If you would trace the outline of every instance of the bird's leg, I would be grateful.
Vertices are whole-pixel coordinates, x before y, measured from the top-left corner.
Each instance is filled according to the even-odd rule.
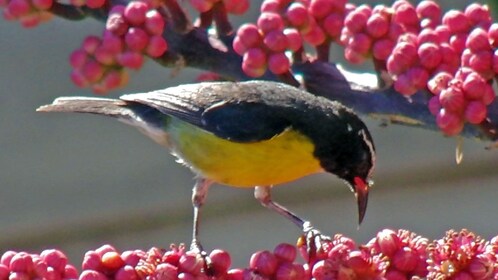
[[[209,188],[213,182],[210,180],[203,178],[198,178],[193,188],[192,200],[193,208],[193,231],[191,247],[190,249],[198,252],[202,255],[206,254],[203,249],[198,237],[199,237],[200,210],[206,199]]]
[[[298,216],[283,206],[275,202],[271,198],[271,186],[256,186],[254,194],[255,198],[265,207],[274,211],[288,219],[300,228],[301,228],[303,232],[306,239],[306,243],[309,259],[311,261],[313,260],[315,255],[318,251],[322,249],[322,242],[331,240],[330,237],[322,235],[319,231],[312,226],[310,222],[303,219]]]

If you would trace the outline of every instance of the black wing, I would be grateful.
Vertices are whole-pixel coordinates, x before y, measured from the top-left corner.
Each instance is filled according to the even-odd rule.
[[[290,122],[276,110],[275,106],[269,105],[257,98],[254,94],[242,95],[231,92],[221,93],[219,88],[206,89],[206,87],[200,88],[196,85],[188,85],[147,93],[126,95],[121,97],[122,100],[135,102],[150,106],[165,114],[179,119],[199,127],[224,139],[239,142],[254,142],[269,139],[279,134],[290,126]]]

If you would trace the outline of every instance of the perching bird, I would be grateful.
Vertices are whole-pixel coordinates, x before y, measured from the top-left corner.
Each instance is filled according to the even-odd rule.
[[[360,224],[366,212],[371,177],[375,162],[375,151],[372,139],[366,126],[352,111],[341,104],[280,83],[264,81],[245,82],[215,82],[183,85],[146,93],[124,95],[117,99],[77,97],[59,97],[52,104],[37,108],[41,112],[79,112],[110,116],[135,127],[158,143],[169,148],[176,157],[197,175],[192,198],[194,213],[192,248],[202,249],[198,238],[200,209],[204,202],[209,188],[214,182],[234,187],[254,187],[256,198],[265,206],[288,218],[307,233],[312,229],[309,223],[273,201],[270,193],[272,186],[283,184],[305,176],[321,172],[332,173],[343,179],[356,195]]]

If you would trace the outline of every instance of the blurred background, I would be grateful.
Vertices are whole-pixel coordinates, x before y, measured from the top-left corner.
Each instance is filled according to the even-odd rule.
[[[59,96],[94,96],[89,90],[76,88],[70,81],[68,55],[79,46],[86,35],[101,35],[103,25],[91,19],[75,22],[56,19],[35,29],[22,29],[17,22],[0,22],[0,253],[9,249],[35,252],[48,248],[59,248],[68,254],[74,264],[79,264],[85,252],[108,242],[120,250],[147,249],[153,246],[166,247],[171,243],[189,243],[191,236],[191,188],[194,182],[190,171],[178,165],[168,151],[143,136],[134,129],[110,119],[86,115],[35,113],[35,109]],[[344,183],[331,175],[316,175],[274,190],[274,199],[310,220],[326,234],[343,233],[364,244],[383,228],[405,228],[432,239],[442,237],[445,230],[467,228],[488,239],[498,234],[498,209],[498,150],[485,150],[487,143],[464,138],[464,160],[458,166],[455,162],[456,139],[444,137],[439,133],[393,125],[383,128],[377,120],[365,119],[375,140],[378,160],[367,215],[361,227],[357,229],[357,213],[354,197]],[[301,232],[288,221],[265,209],[254,199],[252,191],[216,186],[211,189],[202,219],[201,238],[206,249],[222,248],[230,251],[236,266],[245,266],[251,254],[259,249],[271,249],[280,242],[294,243]],[[125,93],[144,92],[194,81],[200,71],[186,68],[175,74],[149,60],[141,71],[132,73],[129,86],[122,90],[110,93],[108,97],[116,97]],[[252,1],[252,12],[244,18],[254,22],[260,1]],[[463,8],[470,1],[451,1],[451,8]],[[233,18],[236,25],[245,19]]]

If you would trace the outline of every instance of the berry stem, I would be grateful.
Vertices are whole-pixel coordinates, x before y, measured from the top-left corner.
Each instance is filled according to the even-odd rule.
[[[213,11],[212,9],[205,12],[201,13],[200,12],[198,28],[199,27],[204,29],[208,29],[210,27],[213,20]]]
[[[329,61],[329,55],[331,42],[330,40],[326,40],[321,44],[316,46],[317,59],[320,61],[327,62]]]
[[[68,5],[57,2],[54,2],[51,7],[49,11],[55,15],[68,20],[73,20],[73,21],[86,19],[85,18],[89,15],[88,13],[89,11],[83,7],[77,7],[72,5]]]
[[[165,4],[169,11],[169,16],[172,18],[174,26],[174,30],[177,32],[184,34],[188,32],[192,29],[192,25],[190,20],[188,18],[186,13],[182,7],[180,6],[176,0],[164,0],[164,4]]]
[[[213,10],[213,17],[216,24],[217,33],[221,36],[225,36],[230,34],[234,31],[228,19],[227,11],[225,6],[222,1],[218,1],[220,2],[215,3],[212,10]]]

